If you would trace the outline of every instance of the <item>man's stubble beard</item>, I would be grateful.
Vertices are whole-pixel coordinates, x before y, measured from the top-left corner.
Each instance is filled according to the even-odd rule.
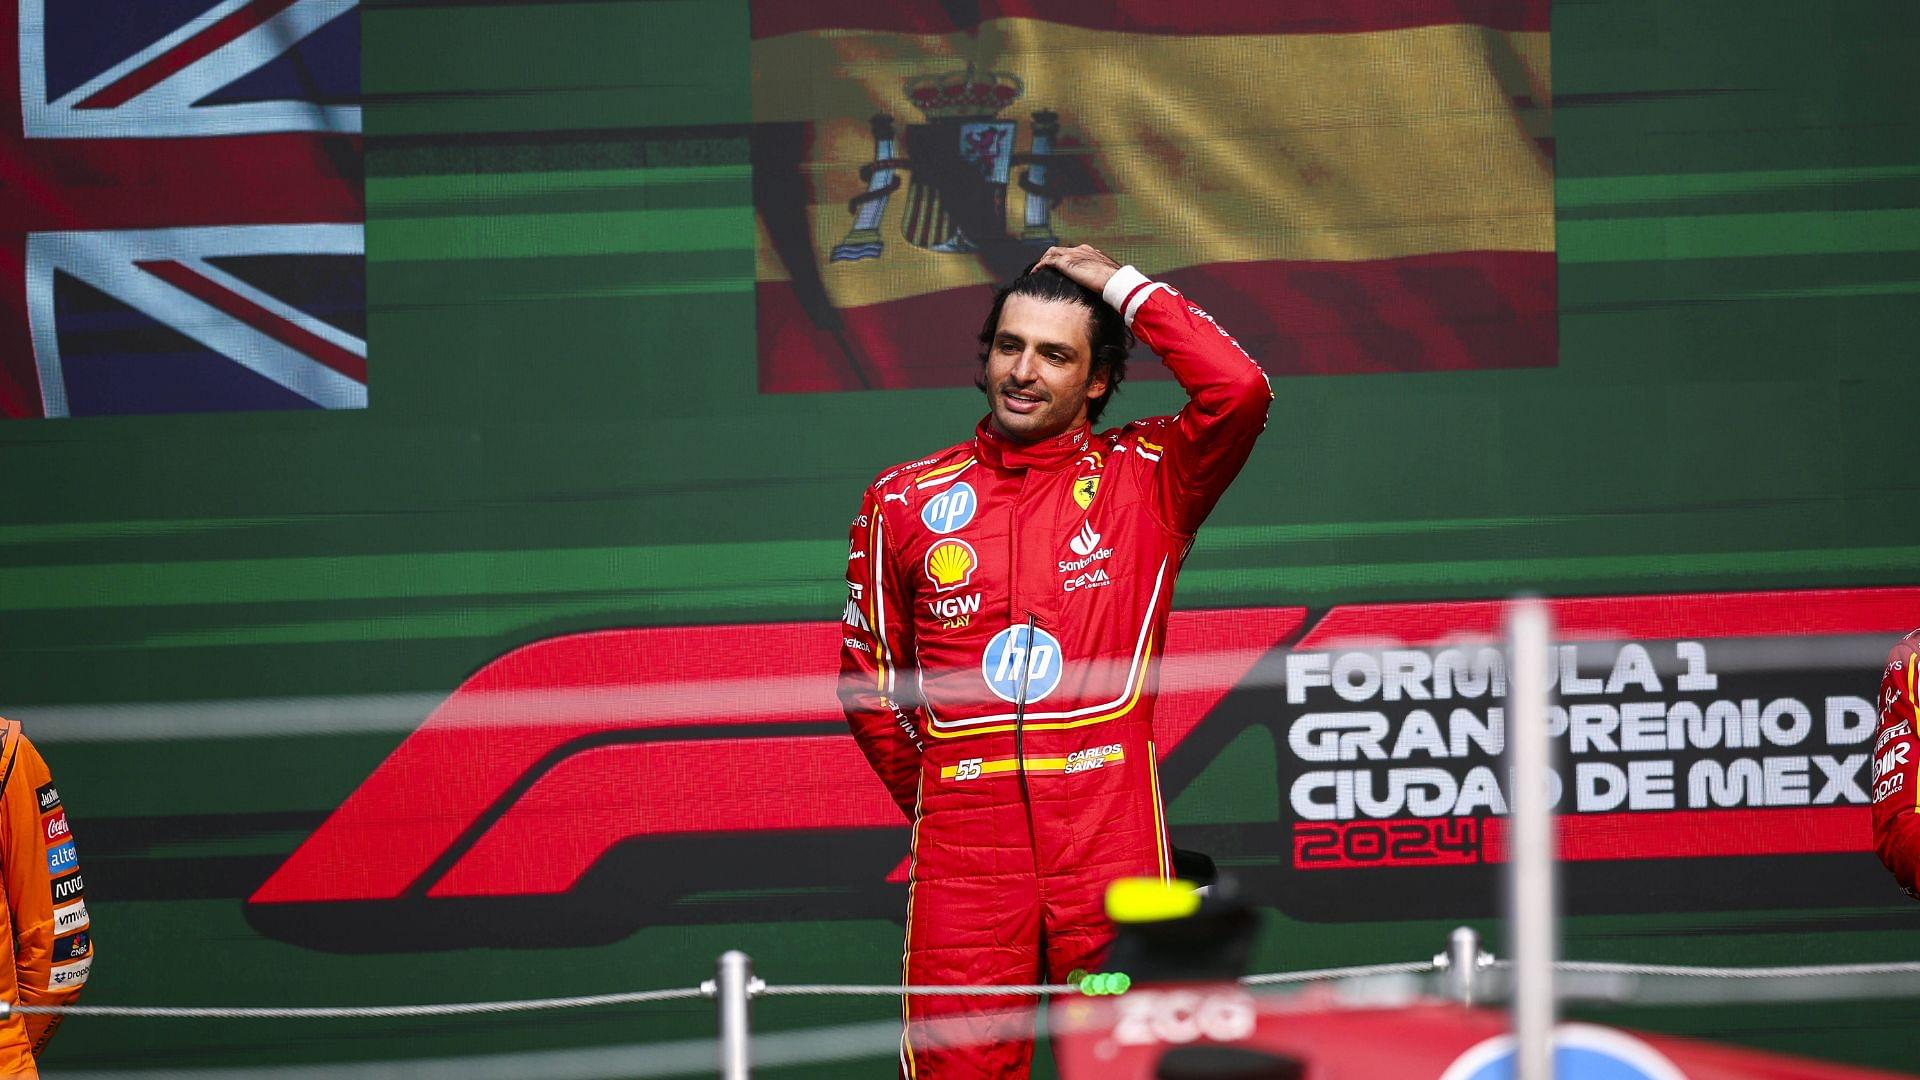
[[[999,433],[1015,441],[1027,444],[1038,443],[1059,435],[1077,426],[1076,417],[1083,415],[1078,407],[1072,410],[1063,419],[1057,419],[1053,408],[1062,405],[1058,398],[1048,395],[1043,402],[1041,411],[1030,414],[1004,412],[1000,403],[1009,387],[1003,385],[998,391],[986,390],[992,424]],[[1092,381],[1091,376],[1080,386],[1082,407],[1091,403],[1085,396],[1086,388]],[[1015,425],[1017,421],[1027,421],[1025,427]],[[1049,426],[1043,430],[1042,425],[1058,424],[1057,428]]]

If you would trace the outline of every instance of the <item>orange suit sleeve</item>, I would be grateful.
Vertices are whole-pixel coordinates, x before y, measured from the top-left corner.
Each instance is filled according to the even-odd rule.
[[[30,741],[16,731],[0,796],[0,852],[6,897],[14,933],[14,967],[19,1003],[29,1005],[60,1005],[74,1003],[87,979],[93,958],[93,937],[77,852],[66,810],[44,759]],[[34,1014],[25,1018],[28,1040],[35,1056],[44,1049],[60,1018]]]

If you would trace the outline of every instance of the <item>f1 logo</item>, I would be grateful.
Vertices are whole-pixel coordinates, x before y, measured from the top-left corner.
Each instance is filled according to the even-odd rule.
[[[566,635],[524,645],[492,661],[461,684],[249,898],[250,907],[313,903],[553,895],[570,892],[603,856],[628,840],[735,832],[900,828],[901,812],[850,738],[833,692],[842,635],[838,621],[619,629]],[[1182,661],[1227,650],[1248,657],[1241,669],[1197,687],[1162,689],[1155,718],[1163,752],[1175,745],[1230,691],[1254,658],[1299,629],[1306,610],[1283,607],[1172,613],[1170,655]],[[747,757],[787,761],[777,781],[740,788],[745,802],[733,806],[705,786],[646,781],[646,799],[633,799],[635,779],[723,774]],[[1029,657],[1024,647],[1006,660],[1010,672],[1031,663],[1029,701],[1059,676],[1058,643],[1036,636],[1053,654]],[[736,685],[743,656],[756,658],[759,673],[745,694],[706,695],[692,707],[682,691],[689,685]],[[575,711],[583,693],[636,703],[615,713]],[[574,820],[582,806],[595,808],[561,845],[554,842],[554,820]],[[439,785],[433,813],[417,812],[422,784]]]

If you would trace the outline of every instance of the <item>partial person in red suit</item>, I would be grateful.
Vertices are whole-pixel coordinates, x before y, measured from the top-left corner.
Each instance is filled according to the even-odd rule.
[[[1175,579],[1197,530],[1247,460],[1273,397],[1262,370],[1195,301],[1088,246],[1049,249],[1033,268],[997,292],[981,333],[981,380],[990,409],[967,440],[882,472],[865,493],[851,528],[840,694],[854,736],[914,828],[904,978],[907,985],[1056,983],[1100,962],[1113,932],[1102,911],[1105,887],[1120,876],[1170,877],[1170,857],[1151,720]],[[1031,1054],[1031,998],[906,997],[900,1068],[909,1077],[1025,1077]],[[1135,335],[1162,359],[1189,397],[1181,411],[1095,432],[1093,428],[1121,381]]]
[[[1901,887],[1920,900],[1920,782],[1920,745],[1915,739],[1916,703],[1920,692],[1920,630],[1914,630],[1893,647],[1886,664],[1878,696],[1879,725],[1873,751],[1872,815],[1875,851]]]

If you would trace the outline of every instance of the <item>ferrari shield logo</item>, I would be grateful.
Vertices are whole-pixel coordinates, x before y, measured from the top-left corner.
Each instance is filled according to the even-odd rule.
[[[1074,500],[1083,510],[1089,508],[1098,489],[1101,478],[1097,475],[1076,479],[1072,491]]]

